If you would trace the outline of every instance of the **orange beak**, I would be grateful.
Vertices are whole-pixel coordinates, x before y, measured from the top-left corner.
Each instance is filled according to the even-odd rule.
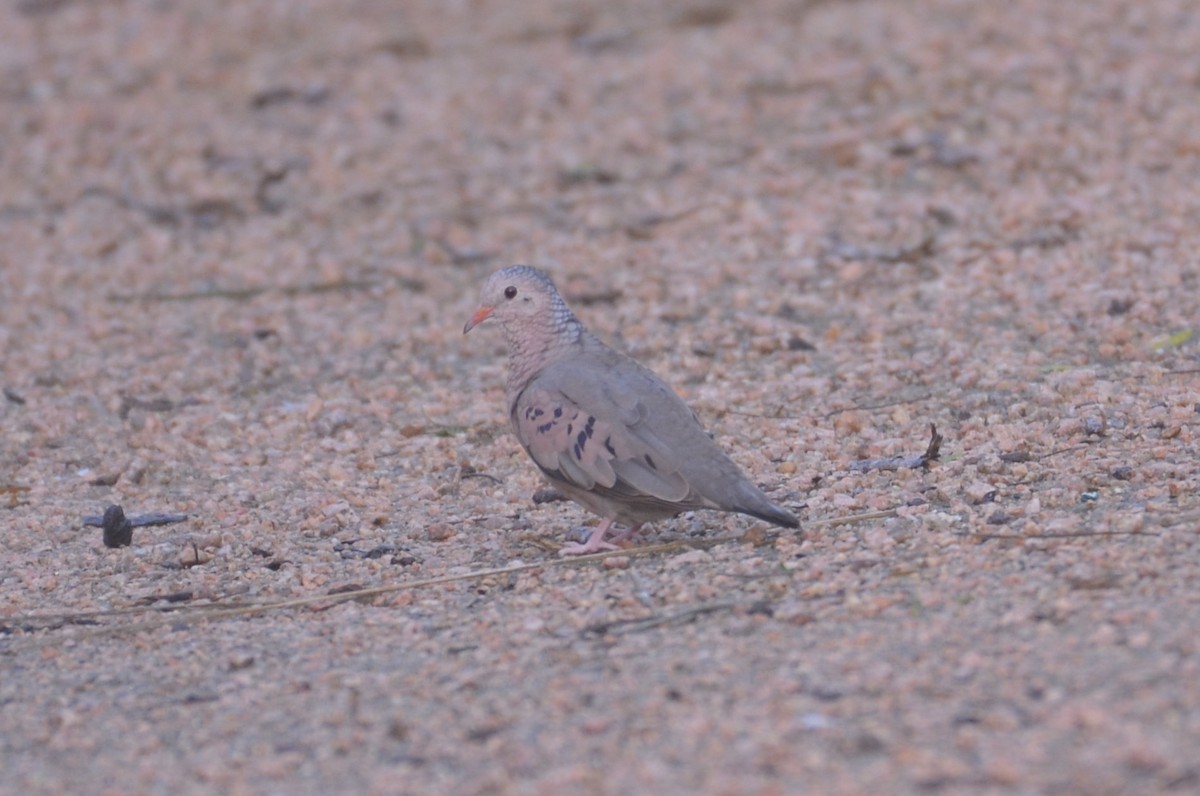
[[[496,308],[489,306],[481,306],[475,312],[469,321],[465,325],[463,329],[463,334],[467,333],[477,325],[491,316]]]

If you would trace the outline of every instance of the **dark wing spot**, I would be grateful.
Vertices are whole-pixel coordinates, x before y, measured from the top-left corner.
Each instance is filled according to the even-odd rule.
[[[563,415],[563,411],[562,407],[556,407],[554,411],[554,417],[559,418]]]
[[[573,424],[569,423],[567,427],[567,434],[568,436],[572,436],[574,434],[573,429]]]
[[[533,413],[533,418],[540,418],[544,414],[544,410],[540,408],[536,408]]]
[[[594,431],[595,417],[590,415],[585,426],[585,430],[586,434],[589,439],[593,436]]]
[[[611,456],[617,456],[616,452],[611,442],[611,436],[605,438],[604,446]]]
[[[656,464],[649,454],[645,454],[644,458],[648,466],[652,469],[657,470]]]
[[[548,422],[538,426],[536,431],[541,434],[545,434],[550,431],[554,424],[553,422]]]
[[[581,460],[581,456],[582,452],[580,444],[576,443],[574,446],[574,453],[577,460]]]

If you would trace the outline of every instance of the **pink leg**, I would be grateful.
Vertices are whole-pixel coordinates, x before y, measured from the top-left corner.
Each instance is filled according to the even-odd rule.
[[[559,550],[559,556],[585,555],[603,551],[620,549],[617,543],[625,541],[636,531],[638,526],[619,532],[611,542],[605,540],[605,536],[613,523],[613,519],[604,519],[601,523],[589,536],[585,543],[568,543]]]
[[[635,524],[637,525],[630,526],[610,537],[610,540],[614,543],[618,545],[629,540],[640,530],[641,524]]]

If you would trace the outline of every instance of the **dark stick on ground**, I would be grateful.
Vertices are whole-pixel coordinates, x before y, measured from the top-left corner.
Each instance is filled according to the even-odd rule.
[[[82,518],[84,526],[100,527],[104,530],[103,539],[105,546],[112,548],[130,545],[132,538],[132,528],[137,527],[172,524],[188,520],[188,514],[146,514],[127,518],[121,506],[114,504],[105,509],[103,516],[87,515]]]
[[[940,456],[940,448],[943,438],[934,425],[930,424],[931,437],[925,453],[915,456],[898,456],[854,461],[850,465],[850,469],[861,472],[865,472],[876,469],[883,470],[916,469],[927,467],[930,462],[938,460]]]

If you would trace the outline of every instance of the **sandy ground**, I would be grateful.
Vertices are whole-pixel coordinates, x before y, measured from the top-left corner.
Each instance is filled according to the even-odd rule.
[[[0,793],[1194,793],[1200,791],[1200,341],[1200,10],[1191,0],[974,2],[233,2],[13,0],[0,9]],[[781,532],[749,518],[700,513],[657,524],[628,555],[566,564],[553,553],[571,526],[595,521],[571,503],[533,504],[540,480],[505,425],[503,341],[493,328],[460,335],[486,274],[519,260],[549,268],[585,323],[668,378],[754,479],[803,518],[800,532]],[[82,519],[113,503],[131,515],[183,511],[186,523],[134,528],[132,546],[109,549]],[[855,469],[856,460],[923,452],[933,423],[944,436],[940,461],[918,469]]]

